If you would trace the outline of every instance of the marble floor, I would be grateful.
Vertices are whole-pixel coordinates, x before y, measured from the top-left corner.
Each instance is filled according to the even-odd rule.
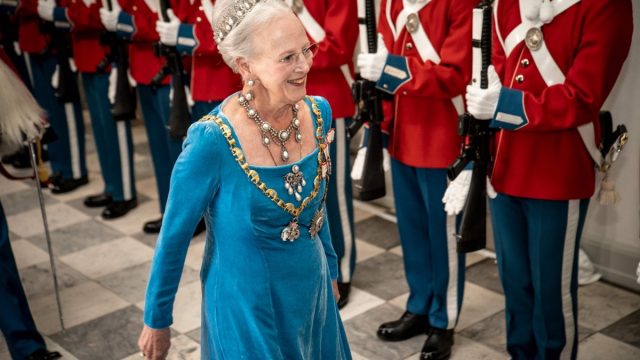
[[[66,331],[61,331],[53,290],[47,252],[35,189],[32,182],[9,181],[0,177],[0,198],[8,217],[11,241],[35,321],[51,348],[61,351],[65,359],[100,360],[139,359],[136,343],[141,326],[145,286],[156,238],[142,233],[142,222],[159,217],[156,189],[144,129],[139,123],[134,129],[136,172],[139,206],[124,218],[111,221],[102,220],[98,210],[85,208],[82,203],[84,196],[102,191],[99,165],[88,125],[87,146],[90,183],[74,192],[56,196],[46,191],[45,200],[58,272]],[[383,343],[376,338],[375,331],[378,325],[402,314],[407,295],[402,263],[402,254],[393,214],[365,205],[357,204],[357,268],[350,302],[341,312],[355,360],[416,359],[425,336],[398,343]],[[580,338],[579,359],[640,359],[640,295],[603,282],[580,288]],[[504,324],[504,299],[494,260],[487,253],[468,256],[464,304],[457,331],[453,359],[506,359]],[[175,305],[175,321],[172,327],[173,343],[170,359],[199,359],[200,287],[198,278],[204,246],[203,236],[198,236],[191,244]],[[0,359],[10,359],[4,341],[0,338]]]

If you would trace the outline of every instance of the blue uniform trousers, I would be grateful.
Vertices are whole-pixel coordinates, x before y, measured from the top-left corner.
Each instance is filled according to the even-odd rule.
[[[20,279],[8,236],[8,226],[6,216],[0,203],[0,329],[6,341],[12,358],[17,359],[24,359],[38,349],[45,348],[45,343],[38,331],[31,314],[29,307]]]
[[[410,291],[406,310],[415,314],[428,315],[430,326],[443,329],[453,329],[457,322],[462,302],[464,289],[465,255],[456,253],[456,216],[446,216],[442,199],[447,186],[447,169],[418,168],[405,165],[392,158],[392,173],[394,197],[399,231],[403,253],[405,272]]]
[[[85,95],[88,105],[98,157],[105,186],[104,192],[111,195],[114,201],[130,200],[136,197],[135,180],[133,165],[133,145],[130,121],[115,121],[111,114],[111,105],[107,95],[109,83],[109,75],[97,73],[82,73],[82,78]]]
[[[327,198],[327,213],[333,246],[338,258],[339,282],[351,282],[356,263],[356,253],[354,227],[354,217],[352,187],[352,181],[350,175],[350,167],[349,140],[346,129],[351,122],[350,118],[340,118],[332,120],[332,128],[335,132],[335,139],[330,146],[330,155],[332,162],[332,171]]]
[[[84,134],[85,130],[80,102],[68,103],[61,103],[55,95],[51,81],[57,62],[55,57],[48,55],[41,55],[25,54],[25,59],[33,84],[33,94],[40,106],[46,110],[49,122],[58,139],[47,145],[52,171],[61,175],[63,179],[76,179],[87,175],[85,152],[85,139]]]
[[[146,129],[155,173],[159,197],[161,213],[164,213],[169,190],[170,178],[173,167],[181,151],[182,143],[182,139],[175,139],[170,136],[169,131],[169,123],[170,101],[169,96],[170,86],[166,85],[157,87],[139,84],[137,87],[142,115],[144,119]]]
[[[507,349],[513,359],[542,359],[577,358],[577,270],[579,242],[588,206],[589,199],[561,201],[530,199],[499,194],[496,198],[490,200],[490,205],[499,271],[505,294],[506,307]]]
[[[210,113],[215,107],[219,105],[222,101],[211,101],[207,102],[201,101],[195,101],[193,106],[191,107],[192,121],[195,122],[199,120],[204,116]]]

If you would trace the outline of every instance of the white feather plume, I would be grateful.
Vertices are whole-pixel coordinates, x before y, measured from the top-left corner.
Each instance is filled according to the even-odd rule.
[[[45,127],[44,113],[23,83],[7,64],[0,60],[0,155],[13,153],[19,149],[26,139],[30,140],[40,136]]]

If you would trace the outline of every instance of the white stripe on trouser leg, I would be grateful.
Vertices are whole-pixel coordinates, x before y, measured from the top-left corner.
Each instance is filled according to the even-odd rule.
[[[64,104],[66,118],[68,129],[69,142],[71,162],[72,174],[73,178],[77,179],[81,177],[80,160],[80,153],[78,141],[78,137],[76,125],[76,120],[74,110],[74,103],[68,102]]]
[[[30,56],[28,53],[24,52],[23,55],[28,74],[30,83],[32,87],[35,87],[35,85],[32,68]]]
[[[455,226],[456,222],[456,216],[446,216],[446,230],[448,255],[447,253],[449,270],[448,277],[448,281],[446,297],[447,315],[448,324],[446,329],[453,329],[456,325],[458,313],[458,257],[456,249],[456,230]]]
[[[353,240],[351,234],[351,228],[350,224],[345,191],[345,177],[349,175],[345,159],[346,155],[346,139],[345,122],[344,118],[334,119],[336,134],[335,140],[336,142],[336,154],[335,163],[333,167],[336,180],[336,190],[338,202],[339,212],[343,238],[344,253],[342,258],[340,267],[342,275],[342,282],[350,282],[351,278],[351,270],[350,266],[352,254],[352,244]]]
[[[124,121],[116,121],[117,127],[118,142],[120,158],[121,176],[122,180],[123,196],[123,200],[131,200],[132,196],[132,189],[130,169],[129,158],[129,150],[127,138],[127,123]]]
[[[573,267],[578,224],[579,218],[580,200],[570,200],[568,204],[567,225],[565,234],[561,280],[562,302],[562,308],[565,326],[565,334],[566,342],[561,354],[560,359],[570,359],[575,340],[574,333],[575,327],[572,301],[571,284],[573,273]]]

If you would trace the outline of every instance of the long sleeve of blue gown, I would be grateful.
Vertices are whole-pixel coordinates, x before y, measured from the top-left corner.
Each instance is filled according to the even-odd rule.
[[[172,309],[189,244],[196,226],[216,192],[220,172],[219,164],[216,160],[220,154],[217,146],[222,138],[213,122],[200,122],[192,125],[189,129],[182,151],[173,169],[168,200],[161,229],[152,263],[145,301],[144,323],[151,328],[160,329],[170,326],[173,322]]]
[[[338,261],[337,256],[333,247],[329,227],[329,222],[326,208],[323,204],[324,219],[325,219],[323,226],[318,234],[322,243],[329,267],[331,280],[336,280],[338,277]],[[315,97],[322,114],[323,122],[323,134],[326,136],[331,128],[332,124],[332,112],[327,100],[321,97]],[[329,181],[325,181],[328,187]]]

